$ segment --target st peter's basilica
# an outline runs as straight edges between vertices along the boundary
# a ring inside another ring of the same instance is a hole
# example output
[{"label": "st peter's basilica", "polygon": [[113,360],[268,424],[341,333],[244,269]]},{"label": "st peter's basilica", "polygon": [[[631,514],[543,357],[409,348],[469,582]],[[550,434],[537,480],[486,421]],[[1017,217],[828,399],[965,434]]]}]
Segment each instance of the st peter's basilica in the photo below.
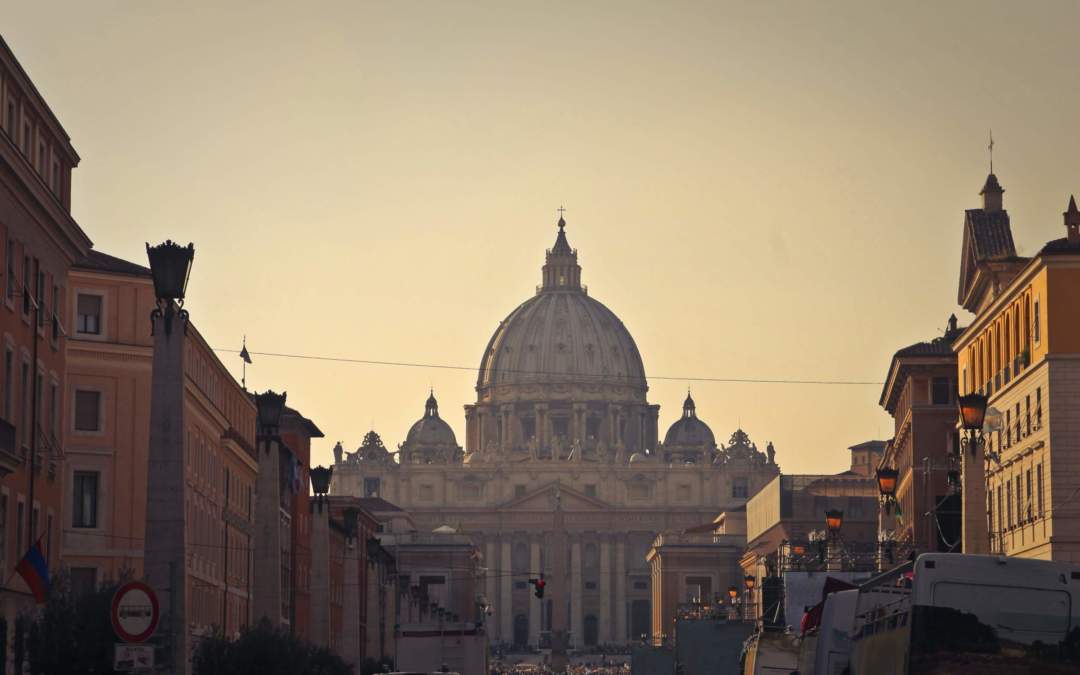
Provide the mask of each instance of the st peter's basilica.
[{"label": "st peter's basilica", "polygon": [[[689,393],[679,416],[659,442],[659,405],[650,403],[642,358],[625,324],[582,285],[577,253],[568,242],[562,217],[555,244],[547,253],[538,291],[502,320],[483,351],[476,387],[476,403],[465,406],[466,434],[464,450],[441,415],[433,392],[427,399],[423,413],[396,451],[388,449],[373,430],[354,453],[336,446],[332,493],[380,497],[408,511],[421,531],[447,526],[474,537],[488,571],[484,587],[485,600],[494,608],[492,639],[511,643],[537,645],[551,628],[551,597],[567,597],[571,644],[625,643],[650,630],[649,546],[658,533],[686,530],[712,521],[720,512],[734,510],[779,473],[771,443],[763,453],[740,428],[719,447],[711,429],[699,416]],[[556,494],[569,540],[565,579],[554,578],[549,554]],[[543,571],[551,587],[561,584],[565,592],[536,601],[526,578]]]}]

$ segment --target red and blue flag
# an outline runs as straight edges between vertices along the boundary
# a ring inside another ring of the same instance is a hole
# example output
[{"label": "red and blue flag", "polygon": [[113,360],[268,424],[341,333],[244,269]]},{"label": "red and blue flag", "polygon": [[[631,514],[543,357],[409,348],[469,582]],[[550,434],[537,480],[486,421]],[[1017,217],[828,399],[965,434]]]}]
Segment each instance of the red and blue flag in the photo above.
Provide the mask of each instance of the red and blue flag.
[{"label": "red and blue flag", "polygon": [[33,544],[16,567],[16,572],[26,581],[38,604],[44,603],[50,588],[48,565],[41,550],[39,541]]}]

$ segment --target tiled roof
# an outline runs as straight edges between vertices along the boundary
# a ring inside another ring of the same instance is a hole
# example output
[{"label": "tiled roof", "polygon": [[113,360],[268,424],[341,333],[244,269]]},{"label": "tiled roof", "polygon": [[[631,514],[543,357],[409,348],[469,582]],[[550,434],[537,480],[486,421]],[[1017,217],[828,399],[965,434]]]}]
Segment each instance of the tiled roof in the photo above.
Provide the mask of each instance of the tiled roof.
[{"label": "tiled roof", "polygon": [[971,209],[966,211],[966,224],[976,261],[996,260],[1007,259],[1016,257],[1016,251],[1011,232],[1008,213],[1004,210],[992,211],[986,211],[982,209]]},{"label": "tiled roof", "polygon": [[74,264],[74,268],[107,273],[146,277],[151,277],[151,269],[95,250],[91,250],[88,255]]},{"label": "tiled roof", "polygon": [[1080,254],[1080,246],[1070,244],[1067,238],[1061,238],[1047,242],[1040,252],[1040,254]]}]

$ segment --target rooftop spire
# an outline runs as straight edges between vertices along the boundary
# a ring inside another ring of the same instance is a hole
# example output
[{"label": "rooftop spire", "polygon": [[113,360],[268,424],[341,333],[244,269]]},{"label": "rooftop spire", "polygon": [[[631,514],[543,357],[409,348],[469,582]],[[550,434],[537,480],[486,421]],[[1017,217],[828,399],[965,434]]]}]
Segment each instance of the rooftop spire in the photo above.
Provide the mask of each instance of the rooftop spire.
[{"label": "rooftop spire", "polygon": [[430,394],[425,405],[425,417],[438,417],[438,404],[433,392],[433,388],[431,388]]},{"label": "rooftop spire", "polygon": [[696,405],[691,395],[690,389],[688,388],[687,398],[685,399],[683,409],[684,413],[684,417],[696,417]]},{"label": "rooftop spire", "polygon": [[1067,229],[1067,239],[1070,245],[1080,245],[1080,210],[1078,210],[1076,201],[1074,196],[1070,196],[1069,203],[1066,212],[1063,213],[1064,223]]}]

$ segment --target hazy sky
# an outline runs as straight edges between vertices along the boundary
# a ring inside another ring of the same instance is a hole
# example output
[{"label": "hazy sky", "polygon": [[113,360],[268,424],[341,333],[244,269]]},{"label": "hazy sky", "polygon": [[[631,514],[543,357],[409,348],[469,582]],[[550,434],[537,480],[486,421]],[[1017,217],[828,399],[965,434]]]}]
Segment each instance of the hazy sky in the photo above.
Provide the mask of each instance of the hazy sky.
[{"label": "hazy sky", "polygon": [[[987,169],[987,129],[994,129],[995,161],[1021,254],[1063,234],[1060,214],[1071,191],[1080,191],[1078,3],[871,3],[393,2],[3,2],[0,30],[67,130],[83,160],[74,177],[73,213],[100,250],[145,263],[144,242],[172,238],[197,245],[187,307],[199,329],[239,374],[237,352],[246,333],[250,350],[474,366],[499,320],[534,292],[561,203],[592,295],[619,314],[636,339],[649,376],[883,380],[895,349],[940,334],[955,304],[963,208],[975,207]],[[326,432],[314,460],[328,460],[334,440],[354,449],[373,423],[388,444],[400,443],[434,385],[444,415],[464,442],[463,405],[474,400],[475,372],[295,361],[255,355],[247,383],[281,390]],[[891,435],[891,422],[877,404],[881,387],[695,383],[698,411],[724,442],[739,423],[761,445],[772,439],[785,472],[837,471],[847,466],[846,446]],[[664,430],[680,412],[686,381],[651,380]]]}]

